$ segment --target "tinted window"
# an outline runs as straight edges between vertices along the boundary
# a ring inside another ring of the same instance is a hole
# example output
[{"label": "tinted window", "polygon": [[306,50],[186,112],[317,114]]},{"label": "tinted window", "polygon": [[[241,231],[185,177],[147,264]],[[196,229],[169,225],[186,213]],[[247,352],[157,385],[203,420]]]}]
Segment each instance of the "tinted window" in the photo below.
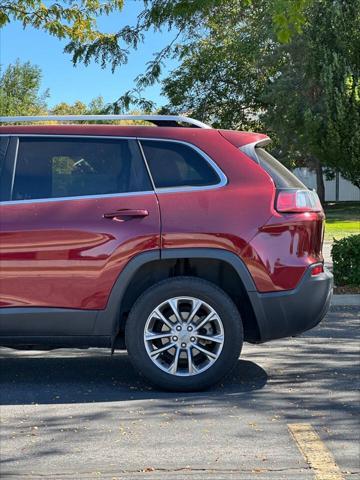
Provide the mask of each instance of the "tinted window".
[{"label": "tinted window", "polygon": [[306,188],[306,186],[291,172],[282,164],[271,155],[265,150],[261,148],[256,148],[256,151],[260,164],[267,173],[273,178],[275,185],[279,188]]},{"label": "tinted window", "polygon": [[15,179],[12,200],[50,198],[134,192],[151,190],[151,184],[136,141],[128,140],[57,138],[48,139],[44,138],[22,138],[20,142],[16,167]]},{"label": "tinted window", "polygon": [[9,141],[9,137],[1,136],[0,137],[0,175],[5,161],[5,157]]},{"label": "tinted window", "polygon": [[157,141],[147,140],[141,142],[156,188],[175,187],[202,186],[218,184],[220,180],[218,175],[205,159],[196,151],[187,145],[175,142]]}]

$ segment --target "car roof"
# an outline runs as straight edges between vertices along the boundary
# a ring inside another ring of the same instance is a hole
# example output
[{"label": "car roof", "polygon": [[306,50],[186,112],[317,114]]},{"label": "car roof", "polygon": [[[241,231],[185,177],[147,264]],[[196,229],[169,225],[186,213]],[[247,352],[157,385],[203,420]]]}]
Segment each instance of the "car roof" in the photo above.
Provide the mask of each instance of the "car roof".
[{"label": "car roof", "polygon": [[138,125],[109,125],[87,124],[76,125],[70,124],[53,124],[41,125],[37,124],[35,125],[4,125],[0,126],[0,135],[13,135],[11,136],[24,135],[36,136],[49,135],[54,136],[59,135],[90,136],[135,137],[181,140],[196,144],[202,141],[213,139],[221,134],[225,138],[238,147],[267,138],[264,134],[250,132],[223,130],[181,127],[161,127]]}]

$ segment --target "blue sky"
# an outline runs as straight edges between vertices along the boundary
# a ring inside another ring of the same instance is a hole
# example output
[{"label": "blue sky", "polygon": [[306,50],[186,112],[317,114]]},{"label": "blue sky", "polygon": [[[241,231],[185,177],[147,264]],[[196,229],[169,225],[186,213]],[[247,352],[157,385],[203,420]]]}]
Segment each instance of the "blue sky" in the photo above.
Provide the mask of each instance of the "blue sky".
[{"label": "blue sky", "polygon": [[[150,32],[146,35],[145,42],[139,46],[138,50],[131,53],[128,64],[118,68],[113,75],[110,68],[102,69],[98,64],[93,63],[87,67],[81,65],[73,67],[70,55],[62,53],[67,41],[61,41],[42,32],[31,28],[23,29],[20,23],[14,22],[0,30],[0,61],[3,70],[10,63],[14,63],[18,57],[23,62],[28,61],[39,66],[43,71],[42,89],[50,88],[49,106],[52,106],[62,101],[70,103],[80,100],[87,103],[95,97],[102,95],[107,103],[113,101],[126,91],[133,87],[133,81],[136,76],[144,71],[146,62],[152,58],[152,54],[158,51],[174,38],[176,32]],[[116,31],[126,24],[135,25],[137,15],[141,10],[143,1],[127,0],[123,11],[98,19],[98,25],[102,31]],[[154,101],[159,105],[166,103],[166,99],[161,94],[161,85],[156,85],[146,90],[146,97]],[[177,64],[172,59],[167,62],[166,70],[170,71]]]}]

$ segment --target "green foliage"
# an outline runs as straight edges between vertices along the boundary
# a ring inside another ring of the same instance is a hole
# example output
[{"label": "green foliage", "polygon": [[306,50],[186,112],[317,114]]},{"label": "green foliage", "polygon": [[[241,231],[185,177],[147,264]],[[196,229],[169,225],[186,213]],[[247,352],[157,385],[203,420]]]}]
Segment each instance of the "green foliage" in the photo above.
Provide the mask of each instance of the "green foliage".
[{"label": "green foliage", "polygon": [[26,116],[39,115],[86,115],[106,113],[109,107],[105,102],[102,96],[95,97],[88,105],[78,100],[71,104],[64,102],[59,103],[51,109],[48,108],[47,101],[50,96],[49,90],[40,91],[41,83],[42,73],[40,68],[29,63],[31,62],[21,63],[18,59],[15,64],[10,64],[3,73],[0,78],[0,116],[15,116],[22,115]]},{"label": "green foliage", "polygon": [[72,104],[69,104],[65,102],[62,102],[56,105],[51,109],[50,114],[53,115],[85,115],[87,112],[87,105],[84,103],[80,101],[76,101]]},{"label": "green foliage", "polygon": [[100,39],[103,35],[96,28],[96,17],[103,15],[107,15],[114,11],[123,7],[123,0],[64,0],[60,2],[51,3],[40,0],[0,0],[0,28],[8,23],[12,20],[20,21],[24,27],[31,26],[35,28],[44,30],[50,34],[59,38],[67,38],[76,41],[94,41]]},{"label": "green foliage", "polygon": [[48,89],[42,93],[40,92],[41,78],[41,70],[36,66],[32,65],[28,62],[21,64],[18,59],[15,64],[10,64],[1,76],[0,81],[0,112],[1,116],[27,115],[38,115],[45,114],[46,110],[46,101],[49,95]]},{"label": "green foliage", "polygon": [[319,147],[327,156],[327,163],[360,188],[360,9],[360,1],[347,2],[349,3],[335,5],[328,15],[328,20],[331,27],[330,33],[325,28],[320,40],[323,45],[320,52],[325,60],[320,76],[320,81],[324,91],[324,114],[326,121],[326,126]]},{"label": "green foliage", "polygon": [[105,102],[103,97],[102,96],[98,96],[93,99],[88,105],[87,110],[87,114],[93,115],[107,113],[107,110],[108,106]]},{"label": "green foliage", "polygon": [[[99,32],[96,20],[99,16],[123,9],[124,0],[64,0],[60,2],[44,2],[40,0],[0,0],[0,28],[13,20],[21,22],[24,28],[31,26],[45,31],[55,37],[69,40],[64,52],[70,53],[74,64],[82,62],[87,66],[93,59],[105,67],[110,63],[112,70],[128,61],[129,48],[137,48],[138,44],[144,40],[144,33],[150,30],[173,29],[177,31],[172,42],[154,55],[154,59],[148,63],[145,73],[136,79],[136,87],[117,102],[116,108],[129,108],[131,103],[137,106],[149,108],[150,104],[138,94],[142,87],[153,83],[159,79],[165,58],[181,55],[182,49],[177,41],[181,38],[183,45],[201,37],[211,19],[223,9],[232,9],[236,11],[258,5],[259,0],[143,0],[144,7],[135,26],[128,25],[115,32]],[[278,39],[288,41],[293,32],[299,32],[305,20],[305,6],[316,0],[272,0],[270,14],[273,29]]]},{"label": "green foliage", "polygon": [[[52,115],[95,115],[111,113],[113,112],[113,106],[105,103],[105,102],[102,96],[97,96],[87,105],[79,100],[71,104],[64,102],[62,102],[54,106],[48,113]],[[124,125],[133,124],[152,125],[151,123],[144,121],[140,122],[118,121],[107,122],[99,121],[82,121],[78,124],[84,123],[88,124],[90,123],[99,124],[103,123],[110,124]],[[63,164],[63,158],[59,164],[61,168],[67,163]],[[140,114],[144,111],[138,112],[134,111],[133,114]]]},{"label": "green foliage", "polygon": [[360,84],[360,1],[345,2],[334,0],[330,9],[327,0],[319,0],[313,8],[308,9],[307,23],[301,36],[295,36],[286,48],[287,60],[283,65],[280,73],[264,92],[268,107],[263,119],[266,125],[276,132],[282,143],[292,134],[294,146],[305,155],[310,165],[318,161],[323,165],[339,171],[347,179],[360,187],[360,98],[359,94]]},{"label": "green foliage", "polygon": [[[88,105],[78,100],[71,104],[65,103],[67,102],[62,102],[56,105],[50,110],[49,114],[54,115],[96,115],[108,113],[109,105],[105,104],[104,100],[102,96],[98,96],[91,101]],[[103,122],[96,121],[90,122],[88,121],[78,122],[79,123],[101,123]]]},{"label": "green foliage", "polygon": [[360,202],[331,202],[325,205],[326,224],[324,237],[325,241],[332,242],[334,238],[338,239],[355,234],[360,234]]},{"label": "green foliage", "polygon": [[252,6],[244,7],[239,5],[235,7],[229,4],[216,11],[208,21],[207,33],[202,39],[198,39],[184,47],[181,53],[182,63],[164,82],[164,92],[170,100],[170,104],[163,111],[190,112],[194,116],[217,127],[239,129],[247,128],[254,129],[260,128],[260,120],[257,112],[261,108],[260,97],[266,77],[277,71],[269,64],[273,56],[273,41],[265,41],[273,34],[271,19],[263,9]]},{"label": "green foliage", "polygon": [[306,17],[304,13],[307,7],[312,4],[311,0],[297,0],[296,2],[287,0],[279,0],[273,4],[273,13],[272,17],[277,37],[281,43],[289,43],[294,34],[302,33],[302,29],[306,22]]},{"label": "green foliage", "polygon": [[[149,86],[160,80],[166,58],[176,58],[183,60],[202,40],[206,39],[209,31],[214,31],[219,27],[229,31],[229,24],[240,27],[244,11],[251,15],[258,29],[262,30],[262,22],[269,26],[270,31],[279,42],[288,41],[295,32],[300,32],[302,26],[305,22],[305,7],[316,0],[268,0],[264,1],[254,0],[203,0],[199,1],[179,0],[144,0],[145,7],[139,16],[137,27],[127,28],[128,38],[123,36],[123,31],[119,32],[120,36],[128,44],[136,47],[139,42],[143,40],[143,33],[151,29],[160,30],[174,28],[176,32],[172,41],[161,50],[155,53],[153,59],[148,62],[144,73],[139,75],[135,80],[135,87],[127,92],[114,103],[115,112],[126,111],[133,106],[146,111],[154,109],[154,105],[142,96],[142,91]],[[80,60],[91,58],[92,54],[90,48],[85,47]],[[122,61],[113,56],[112,66],[113,70]],[[267,18],[264,14],[264,4],[267,5]],[[225,21],[220,24],[221,18]],[[256,19],[255,12],[259,15]],[[104,64],[109,59],[104,59]]]},{"label": "green foliage", "polygon": [[[136,48],[147,30],[176,29],[173,40],[154,56],[143,73],[135,79],[135,86],[112,104],[96,106],[95,111],[120,113],[134,107],[146,112],[154,110],[155,104],[143,97],[143,89],[161,79],[165,58],[174,57],[180,59],[181,65],[164,82],[164,91],[170,100],[163,112],[187,112],[214,125],[229,128],[261,129],[270,133],[275,140],[276,155],[289,166],[308,166],[316,168],[318,179],[322,177],[322,167],[336,169],[356,185],[360,186],[360,0],[297,0],[143,0],[144,7],[135,26],[126,26],[114,33],[103,33],[97,30],[96,16],[122,9],[123,0],[64,0],[55,4],[38,0],[0,0],[0,27],[13,19],[68,40],[65,51],[71,54],[74,63],[96,60],[104,67],[110,63],[112,69],[127,62],[130,47]],[[79,104],[71,106],[57,106],[57,111],[82,113],[90,109]],[[19,105],[7,105],[7,111],[19,111]]]},{"label": "green foliage", "polygon": [[335,285],[339,286],[350,285],[360,286],[360,235],[352,235],[340,240],[334,240],[331,253],[333,260],[333,269]]},{"label": "green foliage", "polygon": [[52,108],[49,113],[52,115],[91,115],[102,114],[106,112],[107,107],[102,96],[98,96],[91,101],[88,105],[78,100],[71,104],[64,102],[59,103]]},{"label": "green foliage", "polygon": [[[290,2],[284,1],[259,0],[247,7],[237,2],[224,2],[221,9],[212,11],[212,17],[208,18],[199,38],[178,48],[182,64],[163,81],[164,93],[169,97],[169,105],[163,108],[163,112],[187,112],[218,127],[244,129],[260,129],[268,132],[275,141],[275,154],[289,166],[308,166],[315,169],[320,179],[322,168],[340,171],[343,176],[359,186],[360,178],[360,82],[360,0],[348,2],[333,0],[331,9],[327,0]],[[274,17],[277,25],[283,24],[282,34],[274,27]],[[296,15],[295,4],[305,15]],[[285,24],[289,27],[286,33]]]},{"label": "green foliage", "polygon": [[[118,43],[122,38],[122,33],[104,33],[98,30],[96,19],[102,15],[107,15],[117,10],[121,10],[123,6],[123,0],[64,0],[60,2],[54,2],[38,0],[0,0],[0,28],[14,20],[21,22],[24,28],[30,26],[34,28],[43,30],[51,35],[61,39],[65,39],[69,41],[64,50],[71,53],[74,63],[81,60],[88,64],[89,55],[103,62],[111,55],[121,61],[124,59],[124,52]],[[88,48],[88,53],[84,56],[84,49]]]}]

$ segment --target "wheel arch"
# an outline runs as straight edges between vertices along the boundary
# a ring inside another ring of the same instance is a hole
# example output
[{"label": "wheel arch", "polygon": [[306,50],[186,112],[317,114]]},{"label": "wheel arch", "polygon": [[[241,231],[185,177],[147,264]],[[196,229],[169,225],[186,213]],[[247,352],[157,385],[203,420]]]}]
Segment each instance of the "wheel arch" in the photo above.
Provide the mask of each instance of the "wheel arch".
[{"label": "wheel arch", "polygon": [[97,317],[94,333],[98,335],[111,335],[114,346],[115,338],[120,347],[124,347],[123,336],[127,314],[140,294],[152,285],[167,278],[180,275],[190,275],[208,280],[222,288],[233,300],[241,314],[244,324],[245,340],[256,343],[260,338],[257,318],[252,300],[255,296],[251,293],[256,291],[256,287],[251,276],[244,263],[237,255],[226,250],[213,248],[175,248],[173,249],[156,250],[141,253],[130,260],[124,269],[119,275],[111,291],[106,309],[100,312]]}]

